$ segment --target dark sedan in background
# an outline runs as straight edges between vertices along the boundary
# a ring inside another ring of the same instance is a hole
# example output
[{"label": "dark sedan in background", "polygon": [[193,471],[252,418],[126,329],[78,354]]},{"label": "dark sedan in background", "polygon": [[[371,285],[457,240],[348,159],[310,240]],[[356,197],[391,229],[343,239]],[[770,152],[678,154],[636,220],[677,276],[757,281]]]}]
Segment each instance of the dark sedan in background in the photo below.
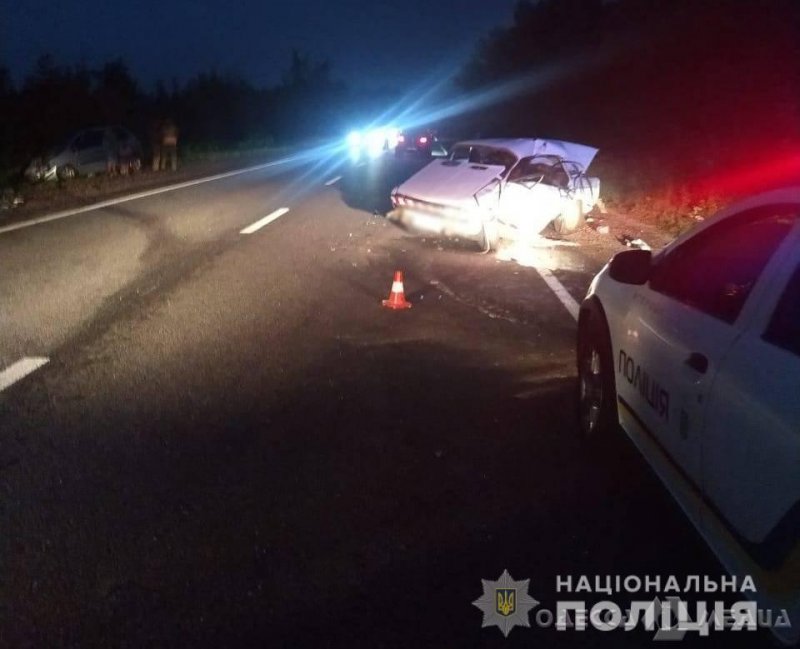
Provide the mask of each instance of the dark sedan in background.
[{"label": "dark sedan in background", "polygon": [[447,151],[443,145],[439,140],[435,130],[428,128],[422,128],[418,129],[406,130],[399,133],[395,150],[396,155],[419,155],[429,157],[443,157],[447,155]]}]

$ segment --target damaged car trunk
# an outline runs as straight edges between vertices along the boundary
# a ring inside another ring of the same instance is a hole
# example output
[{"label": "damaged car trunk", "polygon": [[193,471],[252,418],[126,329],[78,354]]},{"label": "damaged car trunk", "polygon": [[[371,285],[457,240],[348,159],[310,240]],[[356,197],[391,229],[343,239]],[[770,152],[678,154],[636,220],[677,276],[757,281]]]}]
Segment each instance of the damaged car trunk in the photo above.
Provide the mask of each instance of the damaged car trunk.
[{"label": "damaged car trunk", "polygon": [[532,139],[462,141],[455,145],[448,159],[434,161],[392,191],[393,210],[389,216],[415,229],[452,236],[461,236],[480,241],[487,249],[495,247],[500,239],[523,242],[533,240],[552,222],[558,232],[566,232],[581,226],[584,215],[593,208],[599,197],[600,180],[587,176],[586,171],[597,153],[594,147],[554,140]]}]

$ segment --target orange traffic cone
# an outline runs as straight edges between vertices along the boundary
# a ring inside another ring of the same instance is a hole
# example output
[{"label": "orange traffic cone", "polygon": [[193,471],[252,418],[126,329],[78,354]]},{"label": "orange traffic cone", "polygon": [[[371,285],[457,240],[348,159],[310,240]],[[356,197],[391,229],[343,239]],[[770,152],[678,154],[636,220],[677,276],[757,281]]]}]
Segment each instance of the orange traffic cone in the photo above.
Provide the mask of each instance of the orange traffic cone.
[{"label": "orange traffic cone", "polygon": [[394,277],[389,298],[382,301],[383,306],[392,309],[402,309],[411,308],[412,304],[406,300],[404,295],[403,276],[402,271],[396,271]]}]

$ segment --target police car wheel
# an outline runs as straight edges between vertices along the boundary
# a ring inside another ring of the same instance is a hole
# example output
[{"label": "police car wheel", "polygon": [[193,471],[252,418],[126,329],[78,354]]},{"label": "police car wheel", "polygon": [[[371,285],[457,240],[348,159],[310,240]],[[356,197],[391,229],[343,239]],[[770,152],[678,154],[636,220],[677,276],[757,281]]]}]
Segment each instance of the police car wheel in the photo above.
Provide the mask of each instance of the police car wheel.
[{"label": "police car wheel", "polygon": [[614,411],[616,398],[612,366],[610,339],[605,322],[595,313],[588,316],[588,321],[580,328],[578,348],[578,361],[579,393],[578,397],[579,423],[582,436],[588,439],[595,439],[610,433],[615,425]]}]

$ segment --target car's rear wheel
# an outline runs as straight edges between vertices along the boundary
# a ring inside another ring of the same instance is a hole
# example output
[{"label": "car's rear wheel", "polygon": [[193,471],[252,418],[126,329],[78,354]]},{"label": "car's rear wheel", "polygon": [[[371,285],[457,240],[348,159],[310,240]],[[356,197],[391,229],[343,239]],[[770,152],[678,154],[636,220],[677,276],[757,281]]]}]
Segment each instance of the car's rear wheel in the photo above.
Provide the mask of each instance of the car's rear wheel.
[{"label": "car's rear wheel", "polygon": [[59,179],[64,180],[74,179],[77,175],[76,169],[71,165],[68,164],[58,168],[56,173]]},{"label": "car's rear wheel", "polygon": [[589,313],[583,320],[579,328],[578,347],[578,404],[580,432],[586,439],[597,439],[612,432],[617,427],[616,398],[610,337],[607,326],[602,316],[596,313]]},{"label": "car's rear wheel", "polygon": [[497,249],[499,241],[499,237],[496,224],[484,222],[481,237],[481,241],[483,248],[483,252],[486,253]]},{"label": "car's rear wheel", "polygon": [[565,209],[553,222],[553,227],[558,234],[566,234],[574,231],[581,227],[585,221],[582,201],[576,200],[571,203]]}]

